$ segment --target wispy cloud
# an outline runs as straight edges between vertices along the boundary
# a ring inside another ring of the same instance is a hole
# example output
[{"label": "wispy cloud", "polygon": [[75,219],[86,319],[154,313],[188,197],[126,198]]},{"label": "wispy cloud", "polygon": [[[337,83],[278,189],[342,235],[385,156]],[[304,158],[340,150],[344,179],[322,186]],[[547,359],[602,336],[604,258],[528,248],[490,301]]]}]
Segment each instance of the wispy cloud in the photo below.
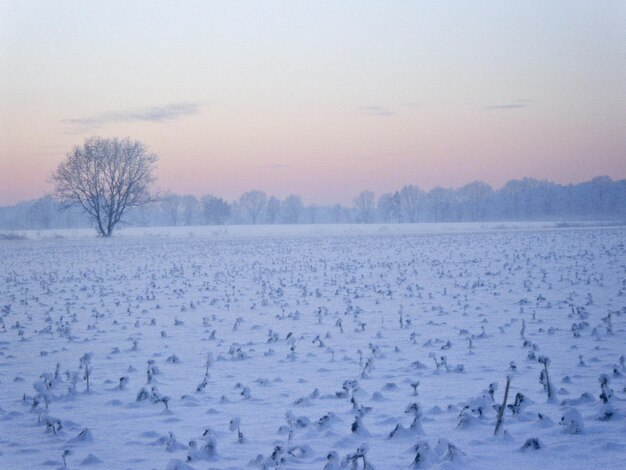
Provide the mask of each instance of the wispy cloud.
[{"label": "wispy cloud", "polygon": [[376,105],[370,105],[366,106],[360,106],[359,110],[361,114],[372,116],[383,117],[392,116],[396,114],[396,112],[388,108],[382,106]]},{"label": "wispy cloud", "polygon": [[510,104],[506,104],[487,106],[483,109],[494,110],[499,110],[516,109],[523,108],[527,106],[528,105],[516,103],[512,103]]},{"label": "wispy cloud", "polygon": [[132,110],[108,112],[93,116],[80,118],[64,119],[62,122],[71,126],[73,131],[80,131],[96,129],[112,123],[127,122],[162,122],[175,120],[181,117],[198,113],[202,103],[186,102],[180,103],[173,103],[160,106],[154,106]]},{"label": "wispy cloud", "polygon": [[526,99],[516,99],[509,103],[505,103],[496,105],[485,106],[484,109],[491,110],[505,110],[518,109],[528,107],[532,100]]},{"label": "wispy cloud", "polygon": [[270,164],[266,165],[258,165],[255,167],[262,169],[278,169],[291,167],[291,165],[289,164]]}]

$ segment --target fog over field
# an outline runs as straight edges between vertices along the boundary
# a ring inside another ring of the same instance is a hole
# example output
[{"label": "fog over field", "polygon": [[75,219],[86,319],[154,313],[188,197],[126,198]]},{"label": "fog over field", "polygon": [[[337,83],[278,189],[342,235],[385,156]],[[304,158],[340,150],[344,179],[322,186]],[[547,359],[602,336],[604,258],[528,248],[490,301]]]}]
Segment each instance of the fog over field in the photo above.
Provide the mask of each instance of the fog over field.
[{"label": "fog over field", "polygon": [[[626,222],[626,180],[615,181],[605,175],[579,184],[560,185],[547,181],[526,178],[510,181],[496,191],[486,183],[475,181],[455,189],[436,187],[427,192],[414,185],[406,185],[396,191],[378,195],[368,190],[358,193],[350,204],[337,203],[329,205],[306,204],[300,194],[291,194],[282,200],[261,190],[246,191],[237,200],[229,201],[209,193],[199,198],[191,194],[181,195],[169,192],[157,195],[148,205],[129,209],[124,217],[123,225],[127,227],[194,226],[203,225],[212,226],[258,224],[346,224],[442,222],[549,221],[598,221],[621,223]],[[48,195],[14,205],[0,207],[0,230],[8,231],[15,230],[90,227],[93,223],[81,208]]]}]

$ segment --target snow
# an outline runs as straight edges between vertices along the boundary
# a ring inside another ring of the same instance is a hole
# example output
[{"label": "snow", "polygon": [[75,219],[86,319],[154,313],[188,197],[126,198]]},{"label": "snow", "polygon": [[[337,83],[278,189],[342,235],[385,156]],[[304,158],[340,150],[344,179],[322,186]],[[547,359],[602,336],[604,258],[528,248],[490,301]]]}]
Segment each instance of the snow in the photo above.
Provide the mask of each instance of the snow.
[{"label": "snow", "polygon": [[[623,226],[623,223],[611,221],[578,221],[574,222],[534,221],[515,221],[511,222],[460,222],[456,223],[386,224],[294,224],[258,225],[227,225],[155,227],[121,226],[114,234],[115,238],[159,237],[172,238],[251,238],[268,237],[272,238],[311,237],[328,237],[364,235],[408,235],[450,233],[467,233],[497,231],[546,230],[577,228],[591,228]],[[97,236],[94,229],[79,228],[74,229],[22,230],[7,233],[30,239],[87,238],[91,239]]]},{"label": "snow", "polygon": [[[64,468],[64,459],[68,468],[342,468],[367,465],[378,468],[620,468],[626,457],[624,337],[626,329],[626,228],[586,225],[509,223],[494,224],[188,227],[120,230],[112,239],[97,239],[92,231],[23,232],[25,239],[0,241],[0,468]],[[498,406],[502,404],[507,375],[512,379],[502,427],[494,437]]]}]

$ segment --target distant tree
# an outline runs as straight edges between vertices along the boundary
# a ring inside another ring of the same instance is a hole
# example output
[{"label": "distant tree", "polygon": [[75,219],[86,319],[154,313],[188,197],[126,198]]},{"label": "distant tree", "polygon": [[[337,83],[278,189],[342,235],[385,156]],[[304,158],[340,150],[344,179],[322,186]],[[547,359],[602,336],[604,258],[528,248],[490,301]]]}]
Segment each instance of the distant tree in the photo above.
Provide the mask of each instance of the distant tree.
[{"label": "distant tree", "polygon": [[273,224],[277,222],[281,209],[281,203],[276,197],[272,196],[268,199],[267,204],[266,215],[266,219],[269,224]]},{"label": "distant tree", "polygon": [[392,197],[392,220],[399,222],[403,221],[402,211],[402,207],[400,194],[397,190]]},{"label": "distant tree", "polygon": [[539,181],[533,193],[533,204],[538,215],[542,218],[549,218],[554,217],[557,211],[558,201],[559,187],[557,184],[547,181]]},{"label": "distant tree", "polygon": [[[626,220],[626,180],[613,180],[605,175],[584,182],[564,185],[530,178],[509,181],[502,188],[495,190],[485,183],[476,180],[457,189],[437,187],[426,194],[415,186],[406,186],[399,191],[384,194],[377,200],[377,210],[370,214],[370,219],[387,222],[435,221],[531,220],[560,219]],[[6,230],[92,227],[95,220],[77,201],[72,208],[49,197],[43,197],[37,200],[24,201],[11,206],[0,206],[0,229]],[[139,226],[166,224],[189,225],[206,222],[203,207],[193,195],[178,196],[170,194],[160,198],[160,205],[129,207],[124,214],[124,221]],[[356,207],[347,208],[338,203],[333,205],[301,208],[297,221],[339,223],[362,222],[362,215]],[[288,222],[292,220],[279,200],[272,195],[258,214],[256,224],[263,220],[269,223]],[[251,223],[250,205],[245,206],[237,200],[229,202],[230,210],[229,223]],[[92,203],[105,197],[102,191],[99,198],[88,201]],[[243,198],[245,204],[254,198]],[[220,223],[210,218],[210,223]]]},{"label": "distant tree", "polygon": [[312,224],[316,224],[318,222],[319,208],[318,206],[312,204],[312,205],[307,206],[305,209],[306,214],[308,217],[308,222]]},{"label": "distant tree", "polygon": [[524,178],[520,180],[512,180],[507,182],[503,188],[497,193],[502,199],[502,203],[506,216],[516,219],[532,219],[537,217],[537,206],[534,197],[534,193],[541,187],[541,182],[532,178]]},{"label": "distant tree", "polygon": [[588,184],[591,196],[590,198],[591,212],[595,214],[599,214],[604,215],[610,213],[615,206],[611,189],[613,182],[611,178],[607,176],[599,176],[593,178]]},{"label": "distant tree", "polygon": [[457,190],[458,200],[465,220],[476,221],[483,221],[487,218],[488,210],[494,195],[493,189],[486,183],[480,181],[476,181],[465,185]]},{"label": "distant tree", "polygon": [[377,203],[377,209],[382,221],[385,223],[389,223],[393,221],[399,221],[400,209],[400,204],[399,193],[386,193],[380,196]]},{"label": "distant tree", "polygon": [[304,208],[302,200],[300,196],[291,194],[287,197],[283,203],[283,213],[284,219],[287,223],[296,224]]},{"label": "distant tree", "polygon": [[189,194],[181,197],[181,201],[183,216],[184,223],[188,226],[192,224],[195,212],[199,204],[198,199],[193,195]]},{"label": "distant tree", "polygon": [[263,191],[253,190],[245,193],[240,197],[239,202],[240,206],[244,209],[250,218],[252,224],[256,224],[261,214],[265,208],[267,200],[267,196]]},{"label": "distant tree", "polygon": [[345,218],[346,209],[339,204],[334,204],[331,209],[332,218],[332,222],[334,223],[338,223],[345,222],[346,216]]},{"label": "distant tree", "polygon": [[57,212],[58,208],[54,200],[51,196],[47,195],[36,200],[31,207],[29,211],[29,217],[33,228],[48,229],[50,228]]},{"label": "distant tree", "polygon": [[148,151],[145,145],[138,141],[127,139],[91,137],[81,146],[76,146],[51,176],[55,186],[55,196],[71,204],[76,204],[83,208],[94,223],[99,234],[104,237],[110,237],[127,210],[132,207],[141,206],[153,201],[149,191],[154,180],[153,173],[158,157]]},{"label": "distant tree", "polygon": [[377,208],[380,218],[383,223],[389,223],[391,220],[391,212],[390,208],[391,206],[390,202],[392,195],[388,193],[385,193],[378,197]]},{"label": "distant tree", "polygon": [[437,222],[448,221],[452,220],[457,221],[459,220],[460,216],[458,209],[458,205],[455,205],[455,195],[453,191],[438,186],[434,188],[426,194],[425,201],[429,211],[430,220]]},{"label": "distant tree", "polygon": [[207,195],[202,198],[201,202],[204,218],[207,224],[214,225],[222,225],[228,220],[231,214],[231,207],[227,202],[220,198],[211,195]]},{"label": "distant tree", "polygon": [[622,218],[622,219],[626,219],[626,180],[620,180],[616,181],[612,181],[609,192],[609,202],[610,216],[618,216]]},{"label": "distant tree", "polygon": [[411,223],[416,223],[419,219],[419,215],[424,196],[422,191],[417,186],[411,185],[407,185],[402,188],[399,193],[400,202],[403,214],[406,216],[406,220]]},{"label": "distant tree", "polygon": [[363,223],[369,223],[372,221],[374,205],[375,195],[372,191],[362,191],[354,200],[355,207],[358,213],[358,220]]},{"label": "distant tree", "polygon": [[498,191],[498,195],[500,210],[500,216],[515,219],[520,218],[521,214],[522,199],[521,192],[522,194],[520,180],[510,180]]},{"label": "distant tree", "polygon": [[165,213],[168,218],[168,222],[173,226],[177,226],[178,222],[178,218],[182,204],[182,200],[181,196],[171,193],[167,193],[161,200],[161,207]]}]

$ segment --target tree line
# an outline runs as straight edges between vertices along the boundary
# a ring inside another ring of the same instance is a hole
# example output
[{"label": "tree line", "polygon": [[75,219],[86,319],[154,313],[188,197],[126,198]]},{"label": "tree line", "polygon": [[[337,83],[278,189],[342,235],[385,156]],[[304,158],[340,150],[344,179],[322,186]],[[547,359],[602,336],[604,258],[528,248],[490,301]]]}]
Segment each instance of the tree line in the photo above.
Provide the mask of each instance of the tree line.
[{"label": "tree line", "polygon": [[[175,226],[244,224],[381,223],[462,222],[566,220],[626,220],[626,180],[613,180],[605,175],[583,183],[563,185],[531,178],[512,180],[497,190],[484,182],[476,181],[455,189],[438,187],[425,191],[414,185],[407,185],[394,192],[377,195],[370,191],[361,191],[349,205],[338,204],[326,205],[305,204],[301,196],[293,194],[281,199],[260,190],[248,191],[232,202],[209,193],[201,197],[171,193],[164,194],[145,205],[128,208],[125,223],[135,226]],[[91,220],[80,207],[68,207],[62,202],[50,196],[44,196],[38,199],[0,208],[0,229],[8,230],[92,227]]]}]

